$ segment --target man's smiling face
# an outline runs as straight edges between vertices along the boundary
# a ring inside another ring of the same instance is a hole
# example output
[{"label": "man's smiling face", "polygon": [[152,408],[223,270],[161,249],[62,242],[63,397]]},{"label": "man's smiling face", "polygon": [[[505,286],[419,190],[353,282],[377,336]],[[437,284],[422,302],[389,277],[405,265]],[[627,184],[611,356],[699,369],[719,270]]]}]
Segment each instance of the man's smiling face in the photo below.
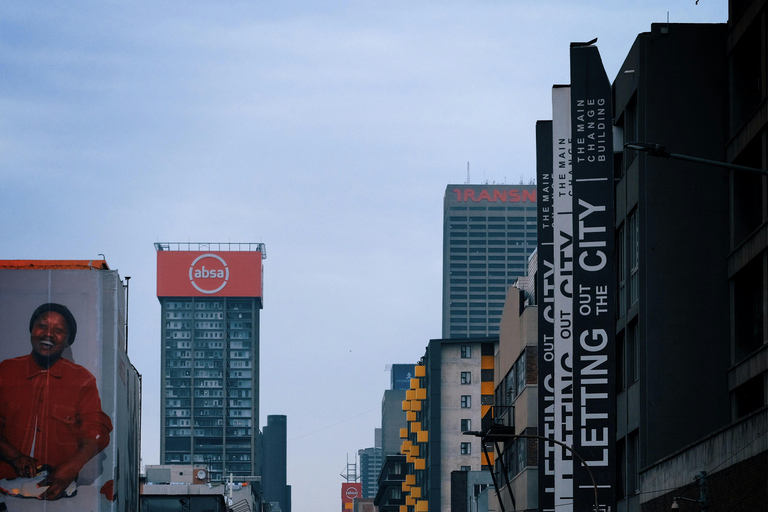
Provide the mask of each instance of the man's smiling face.
[{"label": "man's smiling face", "polygon": [[60,314],[52,311],[42,313],[36,320],[31,331],[31,342],[34,352],[39,359],[47,359],[51,365],[61,356],[68,344],[69,334],[68,325],[64,317]]}]

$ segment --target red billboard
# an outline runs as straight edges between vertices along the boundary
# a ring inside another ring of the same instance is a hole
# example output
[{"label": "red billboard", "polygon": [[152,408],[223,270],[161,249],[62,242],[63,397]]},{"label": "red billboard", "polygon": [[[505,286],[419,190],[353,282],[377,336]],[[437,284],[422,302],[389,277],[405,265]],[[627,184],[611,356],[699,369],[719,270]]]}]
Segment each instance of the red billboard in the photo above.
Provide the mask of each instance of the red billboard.
[{"label": "red billboard", "polygon": [[262,253],[258,251],[157,251],[157,297],[198,297],[215,296],[238,297],[262,297]]},{"label": "red billboard", "polygon": [[342,484],[342,504],[351,504],[355,498],[362,498],[362,483],[352,483],[348,482]]}]

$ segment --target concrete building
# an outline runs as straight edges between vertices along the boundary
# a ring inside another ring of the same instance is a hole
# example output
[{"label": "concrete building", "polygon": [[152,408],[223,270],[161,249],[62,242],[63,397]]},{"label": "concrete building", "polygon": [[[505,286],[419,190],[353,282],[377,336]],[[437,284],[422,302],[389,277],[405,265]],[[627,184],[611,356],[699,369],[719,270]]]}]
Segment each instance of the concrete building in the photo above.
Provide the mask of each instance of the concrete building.
[{"label": "concrete building", "polygon": [[187,463],[208,465],[211,481],[219,481],[231,474],[242,477],[260,474],[259,411],[259,317],[262,306],[262,259],[266,256],[264,244],[156,243],[158,270],[157,294],[161,307],[161,364],[164,377],[161,381],[161,461],[166,464]]},{"label": "concrete building", "polygon": [[[415,512],[451,510],[452,483],[451,472],[456,471],[482,471],[486,465],[493,465],[493,456],[486,460],[478,437],[467,436],[463,433],[479,427],[483,414],[489,410],[493,402],[494,354],[499,339],[495,337],[430,340],[425,353],[415,371],[415,376],[402,407],[407,413],[408,427],[402,431],[403,442],[400,451],[406,455],[409,467],[404,486],[407,506],[411,506]],[[466,487],[458,492],[466,493]]]},{"label": "concrete building", "polygon": [[461,338],[491,336],[497,335],[507,287],[515,283],[517,278],[525,275],[527,258],[535,248],[537,241],[536,218],[536,185],[469,185],[447,185],[444,200],[443,246],[443,338]]},{"label": "concrete building", "polygon": [[[768,410],[765,399],[768,382],[767,294],[768,212],[766,174],[721,169],[705,165],[625,151],[616,196],[624,201],[617,213],[617,233],[632,243],[620,271],[628,275],[625,300],[618,312],[618,325],[623,333],[624,377],[618,400],[621,421],[618,444],[626,473],[618,510],[667,511],[676,497],[705,502],[711,510],[765,510],[768,499]],[[663,144],[669,152],[762,169],[768,164],[768,141],[766,1],[730,1],[728,25],[706,26],[653,25],[651,32],[638,37],[614,84],[617,124],[624,127],[625,141],[634,128],[637,140]],[[684,122],[678,126],[660,121],[660,114],[672,111]],[[636,254],[637,279],[633,284],[632,257]],[[633,211],[638,217],[636,228],[632,220]],[[625,71],[636,69],[635,77]],[[706,98],[706,110],[699,98]]]}]

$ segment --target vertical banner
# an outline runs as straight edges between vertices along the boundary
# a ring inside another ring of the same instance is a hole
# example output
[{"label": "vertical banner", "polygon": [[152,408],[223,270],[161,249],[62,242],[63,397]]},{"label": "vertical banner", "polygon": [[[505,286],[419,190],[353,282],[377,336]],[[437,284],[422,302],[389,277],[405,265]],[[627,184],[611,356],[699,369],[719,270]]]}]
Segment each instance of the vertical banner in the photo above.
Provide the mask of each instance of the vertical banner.
[{"label": "vertical banner", "polygon": [[[537,182],[538,188],[537,215],[538,244],[537,248],[538,260],[538,267],[536,288],[539,295],[536,299],[538,306],[538,406],[540,412],[538,422],[538,435],[552,439],[554,435],[554,391],[553,384],[554,362],[554,284],[553,217],[552,204],[553,184],[552,121],[537,121],[536,128]],[[539,509],[543,511],[554,511],[554,461],[555,443],[538,442],[539,471],[538,476],[538,489]]]},{"label": "vertical banner", "polygon": [[[553,421],[555,428],[553,439],[568,446],[572,446],[574,430],[573,415],[573,384],[572,379],[573,357],[573,242],[571,144],[571,92],[569,86],[555,86],[552,91],[553,105],[552,139],[553,159],[553,200],[554,300],[554,336]],[[554,449],[554,509],[560,512],[573,512],[573,478],[574,466],[572,453],[558,444]]]},{"label": "vertical banner", "polygon": [[612,91],[597,48],[591,44],[572,44],[570,49],[571,69],[571,108],[573,163],[573,226],[575,234],[573,249],[574,318],[573,323],[574,347],[573,387],[576,406],[574,413],[574,450],[585,459],[595,480],[585,471],[576,471],[574,475],[574,502],[585,506],[581,509],[594,509],[597,492],[597,505],[600,511],[614,510],[615,492],[615,332],[614,209],[612,118]]}]

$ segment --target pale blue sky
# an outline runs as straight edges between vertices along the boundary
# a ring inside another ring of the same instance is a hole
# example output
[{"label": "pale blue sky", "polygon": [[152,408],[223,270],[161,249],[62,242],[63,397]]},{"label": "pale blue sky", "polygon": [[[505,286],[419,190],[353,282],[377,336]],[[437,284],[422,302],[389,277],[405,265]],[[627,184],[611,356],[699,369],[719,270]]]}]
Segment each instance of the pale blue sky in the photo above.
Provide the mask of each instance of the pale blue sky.
[{"label": "pale blue sky", "polygon": [[613,78],[637,34],[658,22],[726,22],[726,1],[603,0],[232,2],[116,1],[4,2],[0,5],[0,199],[4,220],[0,233],[0,258],[88,259],[104,253],[110,265],[131,278],[129,354],[144,380],[143,463],[158,464],[160,321],[155,291],[155,241],[264,242],[267,248],[261,358],[261,424],[270,413],[288,415],[289,473],[294,511],[338,512],[341,478],[348,456],[373,444],[373,430],[380,422],[380,401],[388,382],[387,363],[416,363],[430,338],[440,337],[442,198],[447,183],[464,183],[469,161],[472,182],[520,183],[534,178],[534,124],[551,116],[551,85],[568,82],[568,44],[597,38],[609,78]]}]

